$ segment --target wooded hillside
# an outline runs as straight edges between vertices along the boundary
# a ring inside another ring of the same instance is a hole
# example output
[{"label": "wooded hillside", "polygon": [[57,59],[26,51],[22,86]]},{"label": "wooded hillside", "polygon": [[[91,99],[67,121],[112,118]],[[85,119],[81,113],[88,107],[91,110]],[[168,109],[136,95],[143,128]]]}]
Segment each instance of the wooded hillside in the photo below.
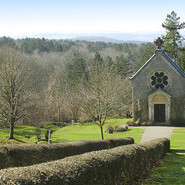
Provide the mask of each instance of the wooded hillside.
[{"label": "wooded hillside", "polygon": [[[6,60],[10,60],[9,68],[14,62],[15,68],[19,67],[20,59],[26,64],[19,71],[27,85],[18,84],[17,89],[20,85],[24,90],[24,96],[16,101],[26,101],[26,105],[22,108],[24,113],[19,119],[15,117],[15,121],[26,124],[33,124],[35,125],[44,123],[48,121],[65,121],[70,122],[73,120],[77,121],[92,120],[99,120],[100,116],[104,117],[109,115],[130,116],[132,111],[131,108],[131,89],[128,78],[153,55],[155,47],[152,43],[134,44],[130,43],[116,44],[111,43],[79,41],[59,40],[54,40],[27,38],[15,40],[8,37],[0,37],[1,54],[0,63],[2,71],[4,65],[8,69]],[[18,57],[15,61],[9,57],[13,51]],[[11,80],[9,75],[1,82],[6,86],[7,81]],[[5,123],[10,122],[6,116],[1,116],[1,120]],[[8,95],[4,102],[6,103],[7,98],[12,99]],[[1,114],[3,114],[2,110],[4,105],[1,105]],[[10,88],[10,93],[13,93],[13,89]],[[1,58],[6,58],[5,63]],[[21,107],[17,105],[16,110]],[[8,71],[11,73],[11,67]],[[16,80],[13,84],[18,83]],[[9,48],[13,48],[11,52]],[[97,107],[100,112],[97,112]]]}]

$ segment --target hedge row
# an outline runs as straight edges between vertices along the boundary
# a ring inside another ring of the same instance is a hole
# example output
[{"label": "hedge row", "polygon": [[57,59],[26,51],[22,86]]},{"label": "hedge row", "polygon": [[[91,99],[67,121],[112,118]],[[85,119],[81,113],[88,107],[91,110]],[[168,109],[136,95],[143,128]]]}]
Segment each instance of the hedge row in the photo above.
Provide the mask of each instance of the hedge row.
[{"label": "hedge row", "polygon": [[111,149],[104,150],[91,152],[79,155],[68,157],[61,160],[25,167],[16,168],[12,168],[0,170],[0,184],[18,184],[22,185],[29,184],[51,185],[55,184],[70,185],[125,185],[129,185],[137,184],[140,178],[148,172],[170,149],[170,141],[164,138],[162,139],[154,140],[150,142],[141,144],[136,144],[118,147]]},{"label": "hedge row", "polygon": [[115,139],[99,140],[77,141],[65,143],[52,144],[50,145],[46,144],[38,145],[34,144],[30,145],[4,145],[0,146],[0,169],[11,167],[14,167],[27,166],[40,163],[45,162],[61,159],[68,156],[76,155],[81,154],[87,152],[111,148],[123,145],[132,144],[135,142],[132,138],[125,138],[123,139]]}]

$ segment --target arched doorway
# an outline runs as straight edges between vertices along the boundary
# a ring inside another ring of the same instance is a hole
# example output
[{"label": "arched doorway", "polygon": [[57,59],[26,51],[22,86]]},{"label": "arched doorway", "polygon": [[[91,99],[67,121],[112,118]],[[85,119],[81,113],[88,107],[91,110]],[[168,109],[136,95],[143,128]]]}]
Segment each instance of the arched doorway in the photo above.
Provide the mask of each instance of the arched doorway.
[{"label": "arched doorway", "polygon": [[149,94],[148,98],[149,114],[149,121],[154,122],[170,122],[170,108],[171,104],[170,99],[171,99],[171,95],[167,93],[160,89],[159,89]]}]

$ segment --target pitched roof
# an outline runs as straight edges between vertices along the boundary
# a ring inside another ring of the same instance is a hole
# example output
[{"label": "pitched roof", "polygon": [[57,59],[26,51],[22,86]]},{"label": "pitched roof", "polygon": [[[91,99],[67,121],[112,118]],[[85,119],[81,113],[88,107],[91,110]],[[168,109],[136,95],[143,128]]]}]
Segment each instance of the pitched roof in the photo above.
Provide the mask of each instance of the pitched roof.
[{"label": "pitched roof", "polygon": [[[162,54],[174,67],[183,77],[185,77],[185,73],[172,59],[165,53],[164,49],[156,49],[156,51],[162,51]],[[137,76],[137,74],[141,71],[142,71],[143,68],[154,58],[156,54],[154,54],[140,69],[128,79],[132,79],[131,80],[136,76]]]}]

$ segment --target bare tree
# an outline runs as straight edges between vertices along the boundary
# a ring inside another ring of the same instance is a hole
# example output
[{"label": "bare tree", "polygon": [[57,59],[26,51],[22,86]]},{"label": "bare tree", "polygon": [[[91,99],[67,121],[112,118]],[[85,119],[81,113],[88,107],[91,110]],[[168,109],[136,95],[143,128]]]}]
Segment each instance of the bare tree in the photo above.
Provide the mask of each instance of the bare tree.
[{"label": "bare tree", "polygon": [[114,108],[115,95],[117,87],[117,85],[115,82],[115,77],[113,73],[112,74],[111,66],[108,65],[98,53],[96,53],[90,69],[89,72],[88,78],[82,82],[80,90],[82,106],[81,107],[81,111],[83,112],[91,118],[93,122],[99,126],[101,131],[101,136],[102,140],[104,139],[103,130],[103,126],[108,115],[108,113],[112,112]]},{"label": "bare tree", "polygon": [[116,112],[120,115],[118,116],[123,116],[123,115],[127,117],[130,117],[132,113],[132,91],[129,79],[127,78],[123,79],[123,78],[120,77],[122,76],[118,76],[117,79],[116,84],[117,82],[118,86],[116,93],[116,101],[114,105],[115,105],[115,108]]},{"label": "bare tree", "polygon": [[0,66],[1,64],[0,73],[0,117],[1,121],[6,122],[10,124],[10,134],[9,138],[12,139],[14,138],[14,128],[15,122],[26,116],[26,112],[29,106],[29,105],[28,101],[30,97],[29,80],[30,76],[26,57],[19,53],[16,49],[4,46],[0,50]]},{"label": "bare tree", "polygon": [[60,122],[61,120],[61,109],[63,104],[65,100],[66,94],[66,81],[63,71],[59,69],[55,69],[54,73],[51,76],[50,81],[48,85],[48,92],[50,99],[55,105],[57,112],[57,121]]}]

